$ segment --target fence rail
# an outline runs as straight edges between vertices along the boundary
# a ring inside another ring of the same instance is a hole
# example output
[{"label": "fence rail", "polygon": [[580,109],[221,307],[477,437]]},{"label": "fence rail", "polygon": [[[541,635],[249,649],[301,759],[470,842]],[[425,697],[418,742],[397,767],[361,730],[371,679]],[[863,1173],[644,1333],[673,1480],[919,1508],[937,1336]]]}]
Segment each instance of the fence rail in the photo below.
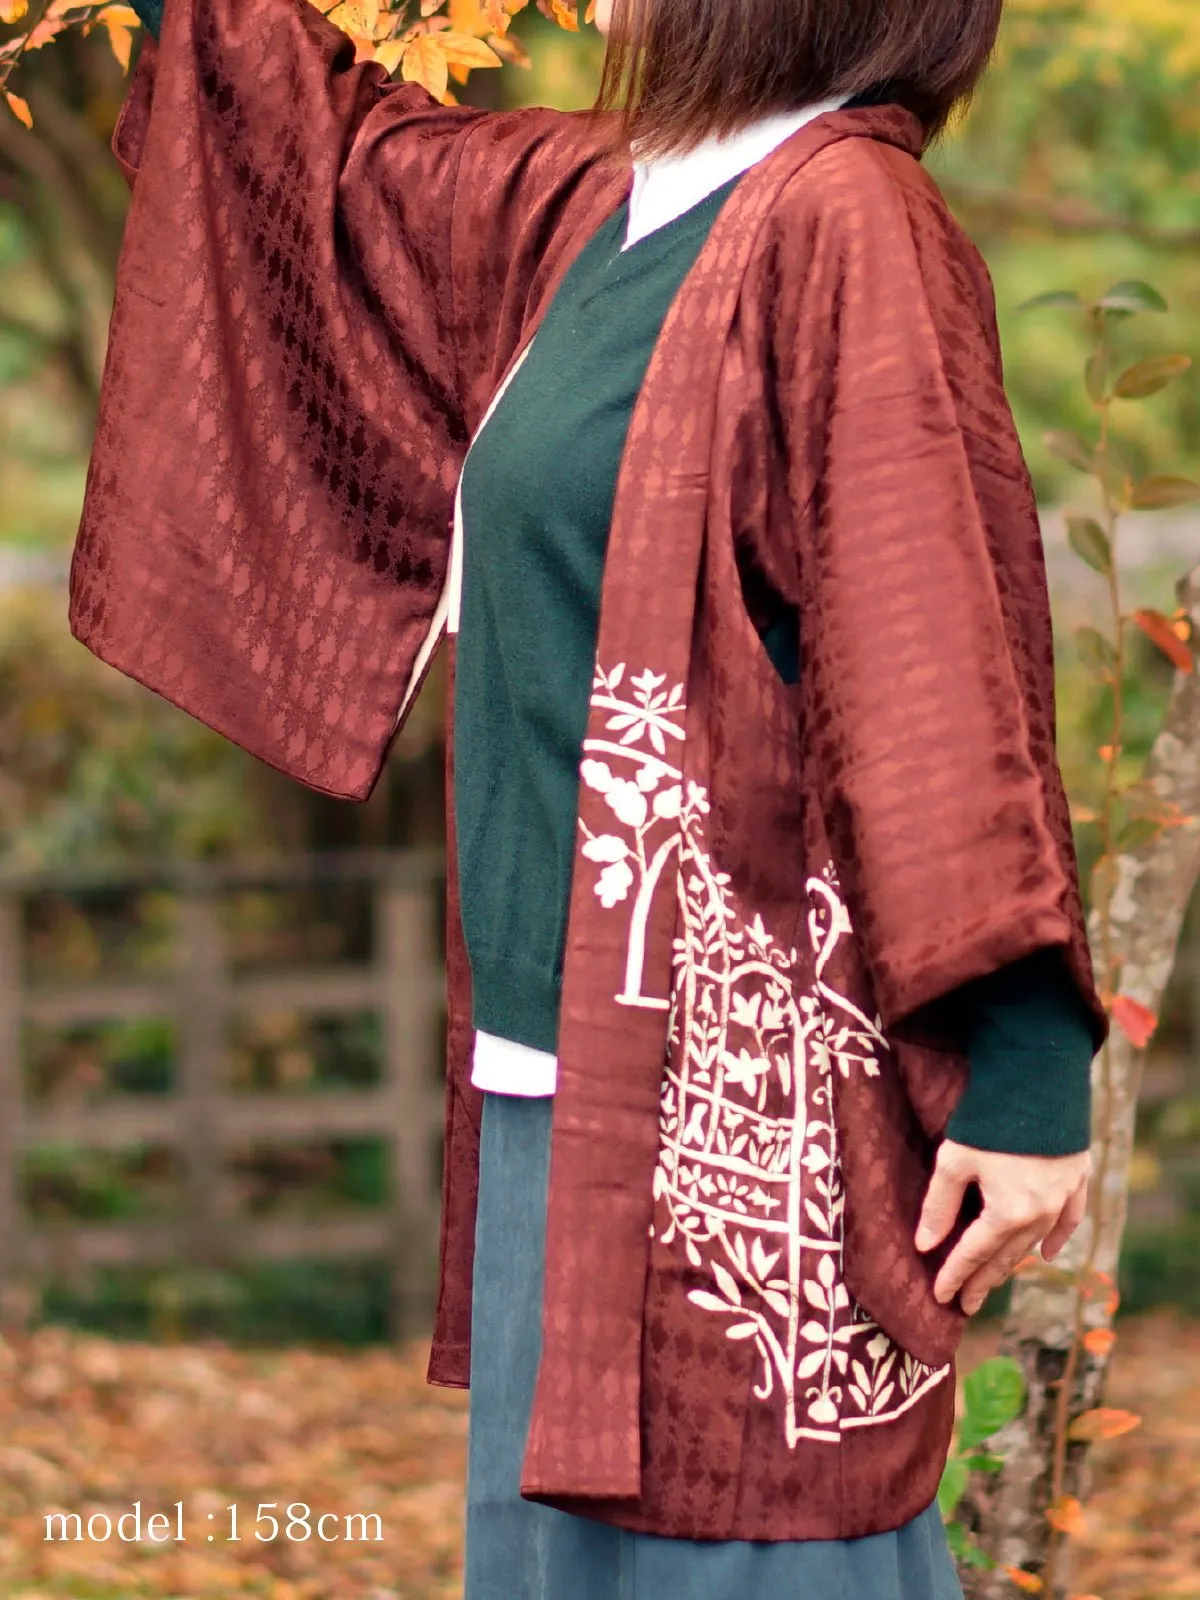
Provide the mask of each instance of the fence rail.
[{"label": "fence rail", "polygon": [[[148,869],[117,875],[0,876],[0,1284],[71,1267],[183,1262],[207,1266],[302,1257],[380,1256],[390,1264],[393,1328],[407,1333],[426,1316],[432,1291],[437,1233],[444,985],[440,935],[444,864],[439,852],[412,851]],[[178,897],[178,920],[169,972],[160,979],[38,983],[27,970],[26,907],[36,897],[166,889]],[[241,975],[233,971],[219,915],[222,895],[245,889],[293,890],[347,884],[365,885],[371,897],[373,933],[370,963],[299,967]],[[377,1136],[389,1149],[390,1193],[384,1205],[315,1220],[241,1215],[224,1176],[227,1156],[236,1145],[277,1145],[339,1136]],[[49,1144],[108,1151],[147,1145],[173,1147],[182,1169],[182,1212],[174,1222],[38,1222],[27,1213],[21,1172],[29,1151]],[[373,1087],[302,1093],[236,1091],[228,1083],[229,1026],[238,1018],[271,1011],[323,1016],[376,1012],[383,1043],[379,1079]],[[62,1029],[141,1017],[171,1018],[176,1030],[176,1069],[171,1092],[149,1096],[116,1092],[63,1106],[38,1106],[26,1093],[25,1048],[28,1025]]]}]

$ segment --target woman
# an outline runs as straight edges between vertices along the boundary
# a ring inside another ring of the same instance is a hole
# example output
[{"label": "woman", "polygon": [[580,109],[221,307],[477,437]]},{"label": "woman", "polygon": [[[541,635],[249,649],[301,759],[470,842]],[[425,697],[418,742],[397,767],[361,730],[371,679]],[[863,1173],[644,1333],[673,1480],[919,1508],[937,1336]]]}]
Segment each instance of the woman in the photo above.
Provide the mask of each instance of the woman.
[{"label": "woman", "polygon": [[1107,1026],[1092,978],[1055,740],[1050,625],[1034,500],[1003,392],[988,274],[920,166],[921,153],[984,70],[1000,0],[600,0],[610,40],[601,114],[479,113],[385,82],[302,0],[168,0],[160,46],[144,52],[115,141],[133,189],[100,421],[72,580],[72,626],[89,647],[301,781],[343,796],[367,795],[443,634],[454,646],[446,1184],[432,1381],[472,1386],[466,1573],[467,1600],[777,1600],[800,1595],[916,1600],[959,1593],[934,1501],[953,1419],[953,1356],[965,1319],[1034,1246],[1052,1258],[1084,1215],[1090,1059]]}]

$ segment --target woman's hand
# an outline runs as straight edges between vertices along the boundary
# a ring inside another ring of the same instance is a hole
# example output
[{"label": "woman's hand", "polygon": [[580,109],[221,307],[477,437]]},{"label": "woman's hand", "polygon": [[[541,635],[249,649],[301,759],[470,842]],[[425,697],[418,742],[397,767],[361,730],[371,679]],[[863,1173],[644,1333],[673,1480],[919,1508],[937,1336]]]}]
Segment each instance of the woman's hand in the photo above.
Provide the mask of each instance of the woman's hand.
[{"label": "woman's hand", "polygon": [[983,1197],[983,1213],[969,1226],[943,1266],[935,1283],[935,1297],[945,1305],[961,1291],[961,1306],[968,1316],[976,1314],[993,1288],[1004,1282],[1037,1245],[1048,1262],[1061,1250],[1087,1214],[1091,1152],[1054,1158],[983,1151],[947,1140],[941,1146],[916,1235],[916,1248],[925,1252],[945,1241],[957,1221],[967,1187],[977,1182]]}]

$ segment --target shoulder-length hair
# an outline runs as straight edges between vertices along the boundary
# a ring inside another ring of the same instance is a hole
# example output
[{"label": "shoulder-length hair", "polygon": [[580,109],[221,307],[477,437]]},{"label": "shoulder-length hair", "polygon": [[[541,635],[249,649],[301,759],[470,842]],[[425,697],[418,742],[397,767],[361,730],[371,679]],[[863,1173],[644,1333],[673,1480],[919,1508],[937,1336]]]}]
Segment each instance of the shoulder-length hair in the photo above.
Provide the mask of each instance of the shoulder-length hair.
[{"label": "shoulder-length hair", "polygon": [[710,134],[728,134],[763,114],[844,97],[899,103],[918,115],[931,141],[975,88],[993,52],[1004,0],[615,0],[597,108],[618,114],[619,137],[636,141],[645,153],[688,149]]}]

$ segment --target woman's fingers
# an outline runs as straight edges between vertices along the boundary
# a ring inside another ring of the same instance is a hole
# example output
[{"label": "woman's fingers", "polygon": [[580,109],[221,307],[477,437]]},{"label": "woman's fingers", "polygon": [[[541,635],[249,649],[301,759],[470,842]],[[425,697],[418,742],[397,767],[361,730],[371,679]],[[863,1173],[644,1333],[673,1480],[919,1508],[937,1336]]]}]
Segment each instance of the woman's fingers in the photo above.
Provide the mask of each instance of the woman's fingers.
[{"label": "woman's fingers", "polygon": [[1041,1253],[1046,1261],[1052,1260],[1066,1244],[1086,1217],[1089,1197],[1089,1180],[1085,1178],[1067,1203],[1055,1224],[1042,1242]]},{"label": "woman's fingers", "polygon": [[947,1141],[939,1149],[934,1171],[923,1207],[915,1238],[916,1249],[923,1252],[933,1249],[947,1238],[958,1218],[966,1190],[975,1177],[974,1164],[970,1158],[973,1153],[966,1147]]},{"label": "woman's fingers", "polygon": [[973,1315],[991,1290],[1005,1279],[1040,1240],[1048,1257],[1060,1249],[1085,1215],[1090,1157],[1089,1152],[1058,1158],[981,1151],[947,1141],[940,1149],[917,1234],[917,1248],[928,1249],[943,1241],[954,1227],[967,1186],[977,1182],[983,1199],[983,1214],[967,1228],[939,1272],[933,1291],[940,1303],[947,1304],[961,1291],[966,1312]]},{"label": "woman's fingers", "polygon": [[961,1290],[961,1306],[967,1315],[972,1316],[980,1309],[991,1292],[1005,1282],[1038,1243],[1041,1236],[1040,1229],[1028,1228],[1021,1234],[1007,1238],[1003,1246],[966,1281]]}]

